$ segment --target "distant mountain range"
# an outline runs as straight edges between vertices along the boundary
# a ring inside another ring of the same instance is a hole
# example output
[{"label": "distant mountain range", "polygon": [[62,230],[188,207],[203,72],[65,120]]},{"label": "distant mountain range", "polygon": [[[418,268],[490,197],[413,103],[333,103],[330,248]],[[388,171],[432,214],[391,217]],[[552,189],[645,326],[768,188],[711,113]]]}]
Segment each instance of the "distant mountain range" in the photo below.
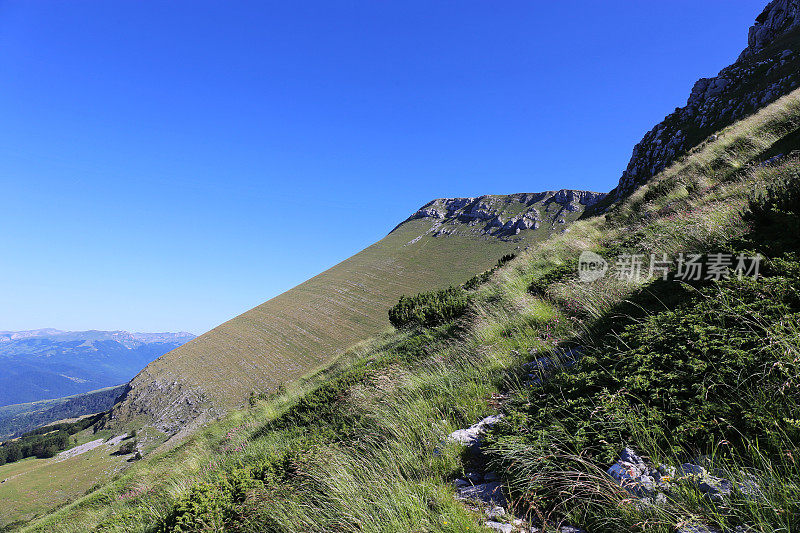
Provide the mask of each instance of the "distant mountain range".
[{"label": "distant mountain range", "polygon": [[0,331],[0,406],[64,397],[125,383],[153,360],[193,339],[194,335],[185,332],[173,333],[133,333],[125,331],[62,331],[48,328],[28,331]]}]

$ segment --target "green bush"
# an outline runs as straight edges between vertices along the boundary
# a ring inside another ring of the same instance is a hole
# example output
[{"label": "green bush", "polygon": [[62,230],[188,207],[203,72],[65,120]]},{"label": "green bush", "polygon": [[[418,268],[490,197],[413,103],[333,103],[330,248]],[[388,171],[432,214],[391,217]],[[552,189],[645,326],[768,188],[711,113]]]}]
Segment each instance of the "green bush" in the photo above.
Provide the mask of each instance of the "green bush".
[{"label": "green bush", "polygon": [[555,373],[538,386],[526,390],[507,403],[508,415],[486,440],[493,463],[521,487],[523,499],[532,507],[551,508],[566,497],[558,491],[580,475],[589,479],[617,459],[621,448],[628,445],[690,459],[706,453],[744,458],[756,451],[776,466],[786,463],[787,450],[795,450],[800,436],[796,413],[800,411],[800,324],[800,177],[790,175],[752,200],[744,219],[751,224],[748,234],[730,245],[732,249],[771,256],[762,267],[762,278],[742,277],[689,285],[657,280],[619,304],[618,309],[590,327],[584,356],[574,367]]},{"label": "green bush", "polygon": [[317,388],[306,394],[284,414],[268,423],[255,434],[255,438],[277,429],[305,428],[311,426],[318,426],[319,430],[317,434],[320,438],[334,438],[338,435],[350,434],[358,424],[358,419],[351,413],[343,413],[339,408],[340,401],[346,394],[350,387],[362,381],[367,376],[367,368],[363,365],[356,365],[339,375],[325,382]]},{"label": "green bush", "polygon": [[268,487],[281,487],[300,475],[299,467],[313,439],[301,438],[288,445],[285,449],[262,458],[259,463],[253,466],[236,468],[224,474],[216,474],[213,479],[196,483],[188,493],[173,504],[169,512],[159,521],[156,531],[160,533],[184,533],[204,531],[240,531],[242,525],[247,519],[247,509],[243,505],[249,494]]},{"label": "green bush", "polygon": [[14,441],[10,441],[4,442],[0,448],[0,464],[8,463],[17,461],[27,457],[48,458],[55,456],[58,451],[66,449],[71,443],[70,433],[62,429],[45,434],[35,433],[27,434]]},{"label": "green bush", "polygon": [[396,305],[389,310],[389,319],[392,325],[397,329],[413,327],[434,327],[453,320],[465,314],[469,307],[470,299],[466,292],[460,287],[450,287],[442,290],[427,292],[410,297],[403,296]]},{"label": "green bush", "polygon": [[224,531],[230,523],[238,518],[237,507],[243,502],[249,490],[259,485],[258,481],[253,478],[252,473],[249,469],[237,469],[213,481],[200,482],[193,486],[189,493],[176,503],[166,517],[161,520],[156,531],[160,533],[186,533],[204,531]]},{"label": "green bush", "polygon": [[118,453],[120,455],[128,455],[133,453],[137,450],[138,442],[134,437],[134,439],[123,442],[120,447]]}]

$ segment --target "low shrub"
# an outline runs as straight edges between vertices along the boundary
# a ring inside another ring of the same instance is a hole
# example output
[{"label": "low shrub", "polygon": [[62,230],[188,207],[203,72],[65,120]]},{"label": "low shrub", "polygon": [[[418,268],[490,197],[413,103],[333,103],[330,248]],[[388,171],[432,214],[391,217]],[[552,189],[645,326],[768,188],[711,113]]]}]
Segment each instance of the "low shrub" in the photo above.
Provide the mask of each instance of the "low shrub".
[{"label": "low shrub", "polygon": [[403,296],[396,305],[389,310],[389,319],[392,325],[398,329],[414,327],[432,327],[440,325],[460,317],[466,313],[470,304],[470,298],[462,287],[450,287],[442,290],[427,292],[410,297]]},{"label": "low shrub", "polygon": [[[508,414],[487,439],[489,454],[497,470],[505,471],[529,510],[554,510],[560,502],[571,501],[573,509],[579,509],[593,497],[598,502],[613,492],[607,488],[590,496],[562,492],[600,485],[604,469],[616,460],[622,447],[628,445],[670,456],[676,461],[687,460],[706,454],[737,459],[740,468],[754,468],[753,464],[742,463],[742,458],[757,456],[773,464],[771,473],[780,478],[780,468],[797,468],[787,463],[800,441],[800,427],[796,414],[800,409],[800,305],[800,177],[789,175],[751,200],[745,219],[751,225],[747,235],[730,243],[731,252],[768,255],[758,279],[746,276],[689,284],[658,280],[634,293],[618,306],[618,311],[627,309],[631,315],[610,314],[590,326],[584,356],[574,367],[555,373],[538,386],[523,390],[506,404]],[[595,509],[597,516],[609,515],[607,507]],[[796,501],[780,503],[798,512]],[[617,531],[599,526],[598,531]]]},{"label": "low shrub", "polygon": [[250,469],[236,469],[231,472],[212,481],[206,481],[195,484],[189,492],[175,504],[166,517],[161,520],[156,529],[157,533],[185,533],[203,531],[225,531],[231,523],[238,519],[238,507],[244,500],[249,490],[256,487],[261,483],[254,478]]},{"label": "low shrub", "polygon": [[138,441],[134,437],[134,439],[123,442],[120,447],[117,453],[120,455],[128,455],[134,453],[137,449],[138,445]]}]

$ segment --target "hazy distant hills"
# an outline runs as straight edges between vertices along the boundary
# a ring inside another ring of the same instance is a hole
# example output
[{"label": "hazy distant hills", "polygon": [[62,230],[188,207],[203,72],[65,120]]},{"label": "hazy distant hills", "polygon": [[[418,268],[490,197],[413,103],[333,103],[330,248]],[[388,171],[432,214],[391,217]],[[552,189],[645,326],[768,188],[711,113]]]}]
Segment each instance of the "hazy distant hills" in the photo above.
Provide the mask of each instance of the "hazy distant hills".
[{"label": "hazy distant hills", "polygon": [[73,332],[50,329],[24,331],[0,331],[0,406],[44,400],[78,394],[124,383],[153,360],[194,338],[190,333],[132,333],[124,331],[89,331]]},{"label": "hazy distant hills", "polygon": [[111,408],[115,402],[124,392],[127,384],[98,390],[71,396],[34,402],[0,406],[0,440],[15,437],[26,432],[57,421],[64,420],[105,411]]}]

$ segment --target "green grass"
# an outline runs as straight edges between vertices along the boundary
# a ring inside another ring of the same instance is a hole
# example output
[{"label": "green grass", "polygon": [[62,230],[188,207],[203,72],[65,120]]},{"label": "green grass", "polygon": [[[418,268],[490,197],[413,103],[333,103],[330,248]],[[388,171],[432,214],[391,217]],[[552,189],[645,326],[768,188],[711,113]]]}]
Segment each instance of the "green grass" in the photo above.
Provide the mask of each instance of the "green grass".
[{"label": "green grass", "polygon": [[[125,458],[111,455],[112,449],[104,445],[77,456],[63,460],[58,457],[47,459],[28,458],[21,461],[0,466],[0,481],[7,480],[0,484],[0,528],[18,521],[27,521],[44,514],[56,507],[62,506],[65,502],[77,499],[92,487],[107,483],[112,477],[126,467]],[[78,444],[112,436],[111,432],[105,430],[94,435],[90,429],[76,435]]]}]

